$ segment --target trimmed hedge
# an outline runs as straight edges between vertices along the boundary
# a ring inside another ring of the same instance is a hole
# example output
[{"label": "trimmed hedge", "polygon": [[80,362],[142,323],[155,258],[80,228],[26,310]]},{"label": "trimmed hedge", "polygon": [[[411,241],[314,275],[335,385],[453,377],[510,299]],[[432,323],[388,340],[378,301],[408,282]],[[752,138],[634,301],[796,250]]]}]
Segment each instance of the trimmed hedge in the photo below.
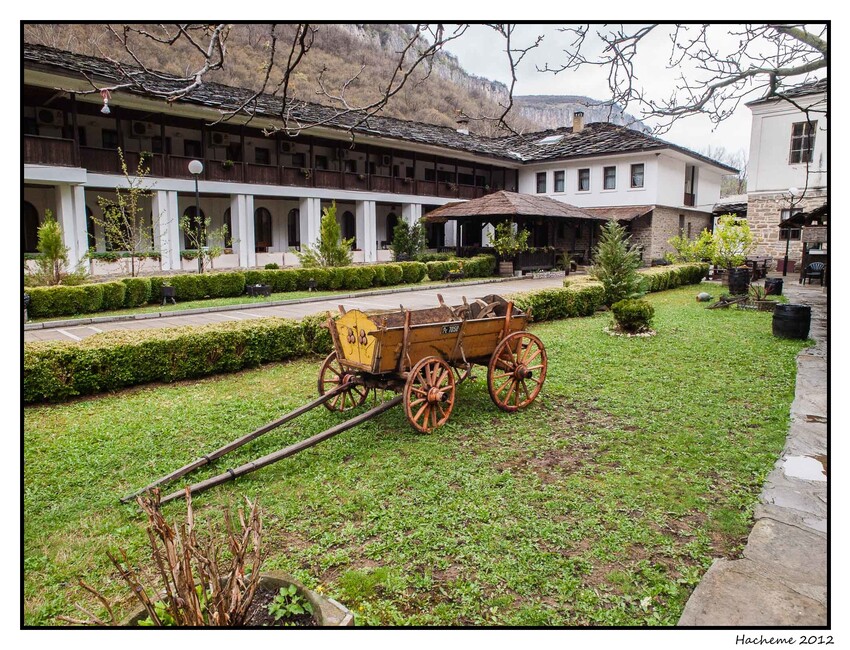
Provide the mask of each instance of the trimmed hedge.
[{"label": "trimmed hedge", "polygon": [[625,299],[611,304],[611,310],[617,325],[623,331],[632,333],[641,331],[643,329],[649,328],[654,314],[654,309],[652,305],[645,300],[637,299]]},{"label": "trimmed hedge", "polygon": [[492,255],[482,254],[470,258],[458,259],[454,259],[443,261],[434,261],[426,263],[428,278],[433,281],[442,280],[449,271],[454,271],[462,269],[466,277],[488,277],[494,275],[496,267],[496,257]]},{"label": "trimmed hedge", "polygon": [[329,332],[320,326],[324,318],[315,315],[299,322],[276,318],[193,327],[107,332],[74,343],[52,342],[26,343],[24,351],[24,403],[65,400],[72,397],[110,391],[129,386],[151,382],[170,382],[238,370],[313,353],[327,354],[332,347]]},{"label": "trimmed hedge", "polygon": [[514,303],[523,311],[531,310],[531,317],[534,322],[576,317],[591,316],[598,309],[604,305],[605,292],[601,284],[589,284],[580,288],[561,288],[547,289],[513,296]]},{"label": "trimmed hedge", "polygon": [[642,277],[641,289],[649,293],[671,289],[681,286],[700,283],[708,274],[709,264],[696,263],[662,267],[654,267],[641,272]]}]

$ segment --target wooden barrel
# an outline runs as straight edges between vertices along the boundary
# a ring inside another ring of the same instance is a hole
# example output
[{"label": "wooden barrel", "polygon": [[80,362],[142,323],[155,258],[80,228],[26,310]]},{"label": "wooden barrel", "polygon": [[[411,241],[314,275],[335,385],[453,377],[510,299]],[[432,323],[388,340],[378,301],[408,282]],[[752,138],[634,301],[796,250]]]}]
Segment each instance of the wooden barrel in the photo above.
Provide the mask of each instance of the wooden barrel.
[{"label": "wooden barrel", "polygon": [[765,281],[765,288],[767,295],[773,295],[778,296],[782,295],[783,287],[783,278],[767,278]]},{"label": "wooden barrel", "polygon": [[811,321],[811,307],[805,305],[789,304],[777,304],[774,310],[772,325],[773,335],[784,338],[799,339],[807,339]]},{"label": "wooden barrel", "polygon": [[747,294],[750,282],[751,272],[749,268],[731,268],[728,272],[728,283],[730,295],[742,295]]}]

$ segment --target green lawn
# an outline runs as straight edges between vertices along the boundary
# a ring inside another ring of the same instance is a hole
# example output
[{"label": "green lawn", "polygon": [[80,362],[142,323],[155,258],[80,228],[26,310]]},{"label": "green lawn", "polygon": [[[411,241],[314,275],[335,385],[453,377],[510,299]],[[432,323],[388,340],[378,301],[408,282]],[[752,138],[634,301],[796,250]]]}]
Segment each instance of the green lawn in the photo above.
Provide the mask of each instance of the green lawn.
[{"label": "green lawn", "polygon": [[[795,355],[805,343],[772,338],[770,313],[707,309],[693,300],[699,286],[648,296],[656,309],[657,337],[626,339],[603,334],[609,315],[542,324],[532,328],[547,346],[550,372],[540,398],[528,409],[512,416],[495,409],[486,391],[486,370],[461,387],[450,422],[432,435],[415,434],[399,409],[292,458],[196,497],[196,519],[220,523],[222,505],[236,506],[244,496],[261,500],[269,568],[286,570],[349,606],[362,624],[469,625],[674,625],[694,585],[716,556],[734,556],[744,545],[761,485],[783,446],[794,385]],[[113,395],[25,409],[25,622],[51,626],[58,614],[74,614],[72,602],[94,603],[73,586],[78,576],[103,590],[125,610],[132,604],[106,557],[106,549],[125,548],[134,560],[144,560],[143,520],[135,505],[120,505],[117,498],[313,397],[318,358],[187,383],[134,389]],[[197,481],[330,426],[341,418],[322,409],[305,416],[297,426],[272,432],[190,477]],[[166,516],[176,520],[186,511],[179,503],[165,505]]]}]

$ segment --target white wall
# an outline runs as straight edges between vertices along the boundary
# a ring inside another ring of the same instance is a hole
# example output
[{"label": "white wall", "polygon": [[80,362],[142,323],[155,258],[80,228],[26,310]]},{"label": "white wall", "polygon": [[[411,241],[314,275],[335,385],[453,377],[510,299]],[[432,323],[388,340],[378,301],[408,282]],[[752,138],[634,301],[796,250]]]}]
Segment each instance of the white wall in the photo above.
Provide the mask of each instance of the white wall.
[{"label": "white wall", "polygon": [[[748,183],[748,192],[786,191],[792,187],[804,188],[807,184],[807,167],[805,163],[789,164],[792,124],[805,121],[805,114],[786,101],[777,101],[769,104],[751,106],[752,118]],[[808,188],[827,187],[827,145],[828,125],[827,116],[821,111],[811,113],[811,119],[817,120],[813,160],[808,166]],[[821,94],[795,99],[797,103],[804,107],[812,106],[825,100],[825,96]],[[820,104],[819,109],[823,109],[824,104]]]},{"label": "white wall", "polygon": [[[519,192],[556,199],[581,207],[599,207],[652,204],[656,203],[657,173],[656,155],[641,154],[637,156],[632,155],[601,157],[592,159],[535,165],[519,170]],[[630,188],[630,165],[644,163],[644,188]],[[617,167],[616,188],[612,190],[603,190],[603,169],[606,165]],[[590,168],[590,192],[578,192],[578,169]],[[538,195],[536,187],[536,176],[538,172],[547,172],[547,193]],[[554,192],[554,171],[565,171],[565,192]]]}]

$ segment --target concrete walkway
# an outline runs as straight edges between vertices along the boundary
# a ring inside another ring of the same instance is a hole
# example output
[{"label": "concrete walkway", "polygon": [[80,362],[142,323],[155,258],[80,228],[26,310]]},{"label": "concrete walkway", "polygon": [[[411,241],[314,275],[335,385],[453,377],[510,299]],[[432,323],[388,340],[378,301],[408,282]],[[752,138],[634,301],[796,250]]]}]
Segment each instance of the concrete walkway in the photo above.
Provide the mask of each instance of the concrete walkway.
[{"label": "concrete walkway", "polygon": [[785,277],[784,293],[791,303],[811,305],[812,309],[811,337],[817,346],[802,351],[797,358],[796,394],[791,407],[791,423],[783,452],[767,479],[755,513],[755,523],[740,560],[719,559],[714,562],[690,598],[679,622],[680,626],[715,626],[760,627],[789,626],[814,627],[827,626],[827,295],[819,285],[800,286],[794,277]]},{"label": "concrete walkway", "polygon": [[366,292],[362,294],[347,294],[321,299],[240,305],[175,312],[140,314],[131,319],[97,318],[59,321],[25,326],[24,342],[52,340],[76,341],[101,332],[115,330],[133,330],[239,321],[273,316],[296,319],[309,315],[329,311],[335,314],[340,304],[347,309],[374,310],[398,309],[399,305],[413,309],[432,307],[439,305],[437,294],[441,294],[449,305],[461,304],[464,296],[471,299],[491,294],[507,294],[562,286],[565,278],[562,274],[556,277],[497,280],[490,279],[477,282],[468,282],[445,285],[435,285],[421,289],[390,289]]}]

